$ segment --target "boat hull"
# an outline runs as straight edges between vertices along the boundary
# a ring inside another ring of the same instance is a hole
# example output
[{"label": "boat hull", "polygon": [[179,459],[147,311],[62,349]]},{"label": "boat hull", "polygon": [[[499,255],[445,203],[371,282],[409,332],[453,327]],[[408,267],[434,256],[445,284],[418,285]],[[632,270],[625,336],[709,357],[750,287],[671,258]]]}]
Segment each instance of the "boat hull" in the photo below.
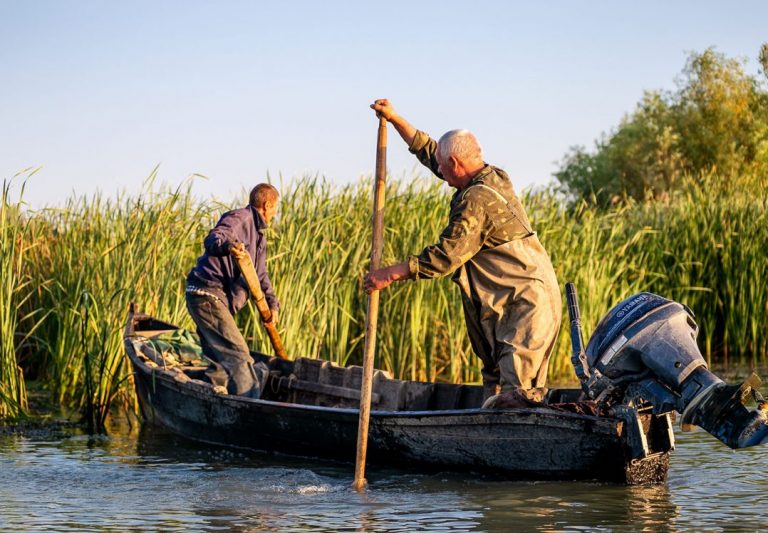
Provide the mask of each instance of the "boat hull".
[{"label": "boat hull", "polygon": [[[368,458],[371,462],[423,469],[444,469],[495,473],[518,479],[599,479],[633,484],[660,482],[666,479],[668,450],[633,459],[625,422],[621,420],[563,412],[546,408],[522,408],[502,410],[472,409],[436,411],[371,411]],[[189,378],[183,374],[148,364],[137,356],[129,338],[125,344],[133,367],[135,384],[143,415],[146,420],[190,439],[218,445],[354,461],[356,450],[358,410],[287,403],[216,394],[210,385]]]}]

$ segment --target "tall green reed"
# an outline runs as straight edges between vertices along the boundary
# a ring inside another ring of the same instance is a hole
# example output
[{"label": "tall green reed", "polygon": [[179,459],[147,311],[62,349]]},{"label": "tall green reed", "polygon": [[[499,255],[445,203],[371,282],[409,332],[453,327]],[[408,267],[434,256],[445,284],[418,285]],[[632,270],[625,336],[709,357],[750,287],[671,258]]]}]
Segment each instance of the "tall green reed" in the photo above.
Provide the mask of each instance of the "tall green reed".
[{"label": "tall green reed", "polygon": [[[635,292],[650,291],[686,304],[695,312],[700,329],[699,340],[702,350],[709,361],[727,362],[731,352],[739,364],[764,361],[768,353],[768,323],[765,319],[768,308],[768,255],[765,251],[768,243],[768,199],[762,192],[768,184],[765,176],[744,176],[737,180],[725,180],[715,174],[688,179],[685,188],[665,202],[641,203],[626,201],[607,211],[600,211],[583,203],[571,211],[561,207],[550,194],[527,198],[540,229],[544,228],[543,242],[552,256],[561,283],[573,279],[580,291],[586,333],[592,332],[599,319],[612,305]],[[554,373],[568,373],[567,345],[561,342],[553,366]],[[560,335],[569,335],[564,323]]]},{"label": "tall green reed", "polygon": [[[15,286],[19,313],[43,320],[14,320],[3,304],[3,340],[11,330],[24,335],[37,328],[26,344],[36,348],[34,357],[25,364],[47,383],[61,403],[81,409],[95,429],[103,426],[112,404],[134,405],[121,336],[129,301],[136,301],[144,311],[191,328],[184,304],[184,279],[202,249],[203,238],[225,210],[246,204],[245,196],[227,205],[193,199],[187,183],[176,190],[154,186],[154,173],[141,193],[109,199],[99,195],[68,198],[62,207],[21,215],[18,205],[4,202],[4,235],[25,234],[24,246],[35,253],[9,252],[18,240],[3,238],[1,261],[11,261],[15,278],[2,277],[4,299]],[[694,182],[667,202],[648,204],[626,201],[604,212],[586,203],[566,207],[555,194],[545,191],[523,194],[523,202],[554,264],[561,284],[573,280],[579,289],[585,331],[588,335],[610,307],[637,291],[651,291],[687,304],[698,316],[702,349],[712,361],[737,358],[744,362],[764,361],[768,350],[768,266],[765,252],[768,235],[765,194],[765,177],[746,176],[738,187],[713,175]],[[336,188],[319,178],[306,177],[281,187],[281,216],[268,233],[268,270],[283,305],[279,327],[289,355],[321,358],[341,364],[360,364],[367,302],[360,283],[370,258],[371,180]],[[476,383],[481,375],[465,331],[459,292],[448,279],[397,283],[382,294],[376,365],[401,378]],[[436,182],[415,179],[388,185],[385,218],[384,265],[399,261],[434,242],[447,221],[450,190]],[[255,350],[272,351],[252,307],[237,316],[240,327]],[[572,378],[566,320],[549,370],[552,378]],[[10,380],[11,356],[3,341],[3,380]]]},{"label": "tall green reed", "polygon": [[173,321],[186,322],[182,274],[188,267],[199,232],[210,225],[209,208],[192,201],[187,184],[175,190],[152,191],[152,176],[146,189],[137,196],[106,199],[101,195],[70,198],[62,208],[44,210],[39,216],[43,223],[36,225],[37,237],[42,243],[40,252],[30,261],[29,270],[36,279],[53,281],[37,292],[35,305],[52,311],[41,326],[41,334],[48,340],[48,349],[40,353],[37,363],[59,401],[81,409],[94,429],[103,428],[111,406],[118,400],[127,405],[134,402],[133,392],[125,385],[130,375],[123,353],[122,333],[129,303],[135,301],[146,311]]},{"label": "tall green reed", "polygon": [[[23,370],[18,361],[19,350],[37,328],[36,317],[40,314],[40,310],[34,310],[25,314],[23,309],[25,304],[32,295],[31,286],[32,282],[25,273],[25,262],[32,246],[29,237],[29,220],[23,210],[23,197],[26,180],[37,171],[29,169],[17,175],[12,179],[3,181],[0,202],[0,419],[15,419],[25,415],[27,408],[27,398]],[[17,197],[14,201],[11,190],[13,183],[18,179],[23,180]],[[25,327],[19,328],[22,323]]]}]

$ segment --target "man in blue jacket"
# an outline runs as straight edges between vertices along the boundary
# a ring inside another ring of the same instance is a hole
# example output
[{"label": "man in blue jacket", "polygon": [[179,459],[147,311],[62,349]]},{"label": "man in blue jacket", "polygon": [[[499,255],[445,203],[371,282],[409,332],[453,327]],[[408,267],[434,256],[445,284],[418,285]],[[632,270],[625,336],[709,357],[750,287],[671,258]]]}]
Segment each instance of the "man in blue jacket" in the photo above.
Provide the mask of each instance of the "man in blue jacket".
[{"label": "man in blue jacket", "polygon": [[204,240],[204,254],[197,259],[196,265],[188,274],[186,292],[187,308],[197,327],[204,354],[213,362],[206,374],[214,385],[223,387],[231,394],[258,397],[260,393],[260,384],[252,365],[253,361],[249,348],[234,320],[234,315],[247,303],[250,293],[231,252],[233,246],[241,242],[253,261],[263,292],[271,310],[273,322],[277,320],[280,305],[266,270],[266,241],[265,230],[277,212],[279,197],[277,189],[271,185],[262,183],[254,187],[250,194],[248,206],[225,213]]}]

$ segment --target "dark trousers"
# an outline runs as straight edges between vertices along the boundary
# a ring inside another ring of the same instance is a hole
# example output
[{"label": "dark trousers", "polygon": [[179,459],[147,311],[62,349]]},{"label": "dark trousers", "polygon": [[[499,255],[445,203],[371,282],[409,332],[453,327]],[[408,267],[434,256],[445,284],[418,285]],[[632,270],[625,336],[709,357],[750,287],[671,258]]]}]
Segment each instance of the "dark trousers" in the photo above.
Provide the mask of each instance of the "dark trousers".
[{"label": "dark trousers", "polygon": [[229,394],[241,395],[258,398],[260,394],[260,387],[252,365],[253,361],[249,348],[228,309],[221,301],[214,297],[186,292],[187,308],[197,327],[197,331],[201,341],[203,352],[213,363],[205,373],[213,384],[225,387]]}]

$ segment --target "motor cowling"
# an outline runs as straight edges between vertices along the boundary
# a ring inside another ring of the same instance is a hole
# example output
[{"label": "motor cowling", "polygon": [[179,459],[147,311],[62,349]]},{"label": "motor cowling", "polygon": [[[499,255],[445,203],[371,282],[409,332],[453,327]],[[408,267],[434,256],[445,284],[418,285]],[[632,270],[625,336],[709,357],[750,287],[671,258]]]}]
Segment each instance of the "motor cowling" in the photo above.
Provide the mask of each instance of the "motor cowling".
[{"label": "motor cowling", "polygon": [[[697,424],[732,448],[748,447],[768,441],[768,405],[757,392],[761,380],[754,374],[739,386],[729,386],[709,370],[696,342],[698,328],[692,311],[684,305],[651,293],[643,292],[627,298],[611,309],[598,325],[584,350],[580,330],[577,339],[573,336],[580,327],[575,290],[570,283],[567,289],[572,326],[571,330],[574,348],[573,361],[584,390],[589,397],[608,404],[625,404],[630,401],[642,400],[651,404],[656,414],[675,410],[682,414],[681,423],[684,429]],[[752,396],[757,400],[757,409],[751,411],[744,405]]]}]

